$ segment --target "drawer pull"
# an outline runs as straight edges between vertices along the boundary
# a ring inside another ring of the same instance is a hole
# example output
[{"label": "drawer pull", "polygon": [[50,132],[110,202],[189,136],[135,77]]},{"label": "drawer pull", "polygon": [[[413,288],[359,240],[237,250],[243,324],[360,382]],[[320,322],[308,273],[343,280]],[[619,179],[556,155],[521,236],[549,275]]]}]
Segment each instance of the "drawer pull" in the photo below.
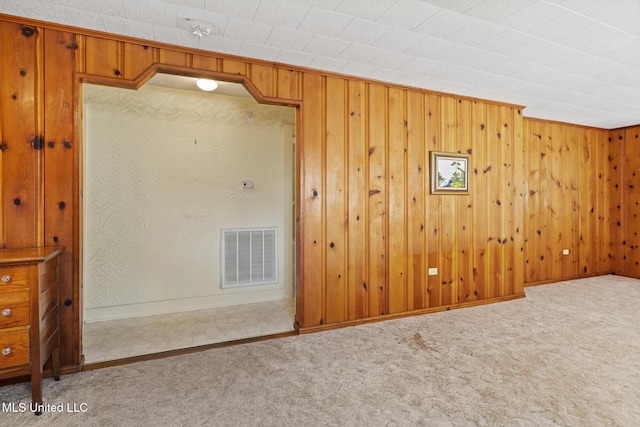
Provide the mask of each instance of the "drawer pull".
[{"label": "drawer pull", "polygon": [[9,283],[7,282],[11,281],[11,278],[13,278],[9,275],[3,275],[1,279],[3,283]]},{"label": "drawer pull", "polygon": [[11,348],[9,347],[2,349],[2,355],[7,356],[11,353]]},{"label": "drawer pull", "polygon": [[6,308],[2,310],[2,315],[6,317],[10,316],[11,314],[11,309],[7,308]]}]

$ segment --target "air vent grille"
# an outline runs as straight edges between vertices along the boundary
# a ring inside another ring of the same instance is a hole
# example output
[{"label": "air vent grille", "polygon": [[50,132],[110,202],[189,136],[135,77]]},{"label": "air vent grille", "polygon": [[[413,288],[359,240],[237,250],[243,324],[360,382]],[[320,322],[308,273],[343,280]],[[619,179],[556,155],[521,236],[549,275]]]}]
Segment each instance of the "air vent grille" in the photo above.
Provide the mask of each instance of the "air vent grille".
[{"label": "air vent grille", "polygon": [[222,288],[228,288],[244,286],[250,286],[276,283],[278,279],[276,258],[277,230],[273,228],[265,228],[261,229],[244,229],[222,230],[221,248],[222,260]]}]

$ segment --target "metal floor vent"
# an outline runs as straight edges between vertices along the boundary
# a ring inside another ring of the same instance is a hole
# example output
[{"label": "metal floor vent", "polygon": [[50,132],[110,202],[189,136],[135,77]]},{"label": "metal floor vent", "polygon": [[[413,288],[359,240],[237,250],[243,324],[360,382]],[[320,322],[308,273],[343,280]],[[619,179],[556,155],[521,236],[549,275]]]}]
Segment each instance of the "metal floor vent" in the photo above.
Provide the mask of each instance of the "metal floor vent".
[{"label": "metal floor vent", "polygon": [[278,279],[276,253],[277,228],[264,228],[262,229],[233,229],[221,230],[222,236],[221,242],[222,266],[222,277],[221,288],[228,288],[259,285],[276,283]]}]

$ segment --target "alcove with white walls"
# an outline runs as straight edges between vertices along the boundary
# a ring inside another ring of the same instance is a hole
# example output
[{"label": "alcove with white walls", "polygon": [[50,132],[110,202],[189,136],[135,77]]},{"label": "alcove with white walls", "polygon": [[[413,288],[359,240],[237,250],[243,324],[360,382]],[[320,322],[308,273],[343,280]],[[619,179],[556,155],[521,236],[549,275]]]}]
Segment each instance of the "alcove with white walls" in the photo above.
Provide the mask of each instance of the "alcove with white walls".
[{"label": "alcove with white walls", "polygon": [[[235,96],[244,92],[239,84],[225,95],[148,84],[137,90],[132,90],[85,84],[83,90],[84,111],[83,270],[85,322],[92,322],[294,298],[294,210],[295,108],[261,105],[249,96]],[[222,286],[221,232],[228,229],[239,230],[276,229],[277,279],[259,285]]]}]

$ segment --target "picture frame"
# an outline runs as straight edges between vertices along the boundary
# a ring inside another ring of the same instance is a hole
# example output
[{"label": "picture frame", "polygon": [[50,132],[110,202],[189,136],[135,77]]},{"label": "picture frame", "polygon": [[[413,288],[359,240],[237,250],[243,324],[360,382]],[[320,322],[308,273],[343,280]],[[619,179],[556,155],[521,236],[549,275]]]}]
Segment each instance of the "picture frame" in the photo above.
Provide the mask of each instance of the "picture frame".
[{"label": "picture frame", "polygon": [[431,154],[431,163],[430,167],[431,177],[430,181],[431,187],[431,194],[469,194],[469,166],[470,156],[467,154],[457,153],[439,152],[433,151]]}]

